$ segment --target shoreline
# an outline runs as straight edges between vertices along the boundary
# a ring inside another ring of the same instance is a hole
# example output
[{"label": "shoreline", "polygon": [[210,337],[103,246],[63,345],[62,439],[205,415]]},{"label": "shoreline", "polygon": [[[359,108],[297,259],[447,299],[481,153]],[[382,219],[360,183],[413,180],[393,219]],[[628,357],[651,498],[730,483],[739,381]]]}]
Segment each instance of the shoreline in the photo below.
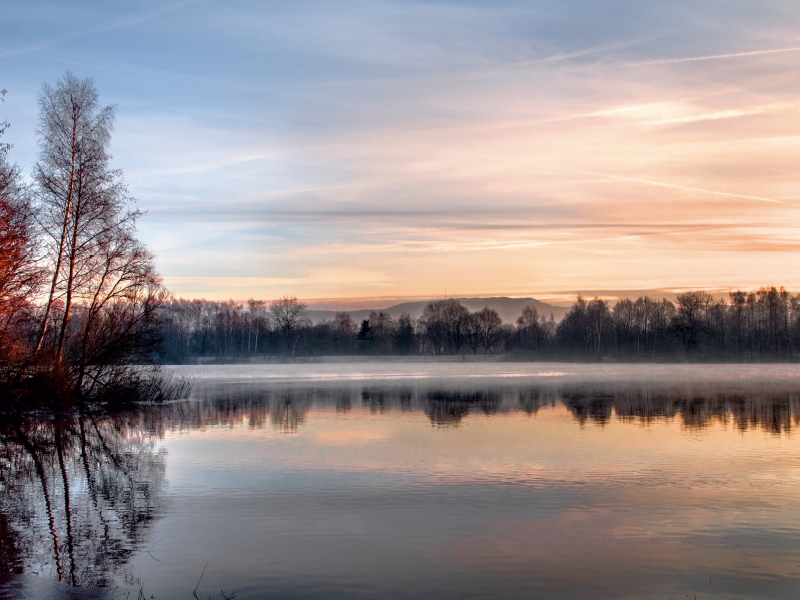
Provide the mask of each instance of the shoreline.
[{"label": "shoreline", "polygon": [[337,355],[282,357],[196,357],[189,362],[179,363],[157,363],[161,367],[240,365],[238,366],[310,364],[352,364],[455,363],[565,364],[574,365],[789,365],[800,364],[800,359],[788,360],[723,360],[713,357],[706,359],[688,360],[684,357],[671,357],[632,359],[626,360],[607,357],[597,360],[582,360],[556,356],[548,358],[511,354],[478,355],[464,354],[460,355]]}]

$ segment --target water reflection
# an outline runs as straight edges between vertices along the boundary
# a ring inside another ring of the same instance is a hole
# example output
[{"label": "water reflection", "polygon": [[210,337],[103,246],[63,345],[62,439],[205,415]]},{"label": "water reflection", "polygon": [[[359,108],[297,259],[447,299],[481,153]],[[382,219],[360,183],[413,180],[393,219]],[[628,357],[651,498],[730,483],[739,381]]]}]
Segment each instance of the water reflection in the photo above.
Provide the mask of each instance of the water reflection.
[{"label": "water reflection", "polygon": [[[750,507],[768,504],[754,485],[794,485],[788,475],[760,480],[774,447],[737,457],[738,480],[726,472],[727,447],[705,448],[686,448],[673,437],[631,444],[618,430],[664,423],[694,434],[724,423],[728,429],[765,431],[778,448],[800,422],[800,396],[793,378],[769,382],[672,380],[624,381],[549,378],[545,381],[441,378],[386,381],[371,378],[323,382],[200,380],[190,401],[120,413],[87,412],[55,415],[5,415],[0,420],[0,572],[29,573],[88,588],[135,582],[134,562],[143,555],[148,568],[163,567],[171,578],[178,566],[160,559],[231,543],[234,555],[225,565],[232,578],[257,577],[258,569],[236,569],[251,559],[269,564],[285,595],[292,591],[292,579],[316,567],[320,595],[336,577],[318,565],[350,557],[341,570],[365,590],[386,585],[382,576],[348,570],[384,556],[400,576],[424,572],[416,592],[425,592],[445,570],[496,573],[512,569],[520,587],[541,585],[544,596],[560,595],[576,558],[588,543],[594,556],[604,555],[609,538],[618,546],[609,556],[638,565],[641,581],[649,581],[658,561],[680,560],[670,549],[676,535],[701,561],[725,545],[714,521],[721,513],[726,535],[759,547],[765,566],[752,567],[755,579],[770,570],[776,545],[790,546],[799,538],[784,506],[770,497],[771,509],[785,521],[769,530]],[[179,448],[181,438],[193,451],[169,459],[183,466],[173,474],[185,491],[179,507],[167,511],[167,447]],[[559,552],[562,568],[552,563],[541,576],[563,577],[549,588],[524,575],[535,555],[547,564],[548,553]],[[203,563],[221,559],[214,554],[179,564],[186,574],[172,593],[189,592]],[[609,597],[617,595],[616,580],[627,568],[616,563],[591,577],[605,577]],[[169,539],[152,533],[157,523],[167,515],[174,521]],[[469,420],[481,423],[480,438],[467,435]],[[651,537],[650,559],[642,558],[643,539]],[[730,546],[731,561],[752,558]],[[146,556],[155,541],[165,555]],[[432,565],[443,556],[451,561],[434,572]],[[199,544],[192,536],[203,534],[210,538]],[[252,584],[257,598],[263,578]],[[684,512],[672,512],[680,497]],[[705,513],[705,501],[712,503],[714,513]],[[730,515],[744,526],[726,524]],[[796,565],[787,557],[787,573]],[[195,508],[207,500],[214,507]],[[393,562],[401,554],[406,566]]]},{"label": "water reflection", "polygon": [[88,412],[83,414],[39,415],[5,415],[0,423],[1,454],[0,459],[0,559],[2,572],[31,573],[56,579],[74,586],[107,586],[117,580],[130,581],[132,576],[125,568],[130,556],[148,537],[152,523],[163,514],[163,496],[166,455],[154,449],[159,428],[154,418],[145,426],[144,412],[112,415]]},{"label": "water reflection", "polygon": [[680,419],[683,428],[700,430],[717,423],[731,424],[742,432],[755,427],[774,434],[789,433],[800,421],[800,392],[792,385],[758,386],[748,390],[741,385],[690,387],[662,382],[642,384],[606,384],[492,385],[472,386],[461,381],[459,385],[427,384],[399,385],[383,385],[372,383],[356,386],[306,386],[302,387],[245,383],[205,384],[195,395],[204,401],[200,403],[190,401],[174,406],[166,417],[172,427],[189,428],[247,423],[253,428],[261,428],[267,423],[283,433],[296,433],[313,406],[332,406],[340,413],[366,409],[372,413],[422,411],[435,427],[457,427],[472,414],[490,415],[518,411],[535,416],[541,409],[563,404],[580,424],[605,425],[613,419],[645,425],[661,420]]},{"label": "water reflection", "polygon": [[620,420],[645,424],[662,419],[672,419],[678,417],[686,429],[703,429],[716,422],[730,424],[742,431],[757,427],[774,434],[789,433],[800,421],[800,395],[793,389],[753,390],[748,393],[737,390],[702,390],[659,388],[601,390],[581,388],[575,389],[568,388],[560,392],[559,398],[582,425],[588,421],[600,424],[608,423],[614,416]]}]

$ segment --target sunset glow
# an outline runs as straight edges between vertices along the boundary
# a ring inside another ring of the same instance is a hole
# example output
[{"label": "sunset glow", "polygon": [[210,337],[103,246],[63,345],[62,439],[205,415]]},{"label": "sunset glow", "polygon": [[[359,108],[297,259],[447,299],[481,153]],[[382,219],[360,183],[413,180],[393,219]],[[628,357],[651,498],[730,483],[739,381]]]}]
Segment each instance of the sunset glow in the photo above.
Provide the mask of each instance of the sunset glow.
[{"label": "sunset glow", "polygon": [[[797,253],[800,248],[800,40],[795,29],[800,6],[776,1],[767,8],[707,3],[621,3],[605,9],[593,3],[445,3],[379,2],[330,5],[186,2],[169,6],[144,2],[133,8],[80,5],[75,11],[51,11],[49,20],[27,5],[11,9],[0,27],[0,84],[8,90],[5,110],[14,160],[25,166],[35,161],[35,97],[40,85],[68,68],[95,78],[105,101],[116,103],[119,116],[112,150],[146,216],[140,227],[170,290],[185,297],[230,298],[297,296],[302,298],[437,297],[444,295],[520,295],[594,290],[717,289],[779,285],[800,290]],[[101,25],[81,26],[82,13],[91,10],[102,16]],[[74,20],[70,35],[54,35]]]}]

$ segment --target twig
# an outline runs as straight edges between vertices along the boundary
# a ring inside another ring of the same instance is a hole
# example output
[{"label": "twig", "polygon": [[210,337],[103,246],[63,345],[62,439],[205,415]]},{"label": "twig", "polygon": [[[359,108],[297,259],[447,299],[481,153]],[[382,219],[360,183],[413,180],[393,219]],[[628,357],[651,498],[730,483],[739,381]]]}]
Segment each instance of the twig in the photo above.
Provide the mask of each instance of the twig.
[{"label": "twig", "polygon": [[200,600],[197,595],[196,593],[202,580],[206,568],[207,568],[208,564],[207,562],[201,573],[200,579],[199,579],[197,584],[193,592],[193,596],[194,596],[196,600]]},{"label": "twig", "polygon": [[223,589],[221,589],[220,592],[224,599],[227,600],[234,600],[238,591],[238,590],[233,591],[231,596],[228,596],[225,594]]},{"label": "twig", "polygon": [[154,560],[158,562],[166,564],[164,562],[154,557],[151,553],[152,549],[154,549],[155,545],[167,537],[166,535],[155,542],[147,552],[148,555]]}]

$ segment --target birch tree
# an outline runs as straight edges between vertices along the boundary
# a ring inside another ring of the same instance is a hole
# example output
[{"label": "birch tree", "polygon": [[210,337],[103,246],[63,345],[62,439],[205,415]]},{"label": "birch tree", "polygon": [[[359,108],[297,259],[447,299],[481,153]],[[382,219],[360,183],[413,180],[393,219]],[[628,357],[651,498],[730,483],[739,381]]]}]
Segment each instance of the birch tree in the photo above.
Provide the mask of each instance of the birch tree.
[{"label": "birch tree", "polygon": [[[38,213],[42,233],[46,241],[50,275],[48,293],[36,344],[36,352],[40,351],[52,326],[54,341],[53,349],[56,366],[60,365],[69,332],[74,302],[89,299],[93,296],[92,285],[102,267],[101,245],[132,228],[140,212],[127,209],[130,201],[120,171],[110,169],[109,145],[115,116],[113,106],[100,107],[97,89],[91,79],[80,79],[68,72],[54,87],[44,84],[39,100],[40,117],[38,130],[40,153],[34,172]],[[54,309],[57,302],[61,305],[57,315]]]},{"label": "birch tree", "polygon": [[109,147],[114,119],[113,106],[101,107],[92,79],[78,79],[69,72],[52,87],[44,85],[40,97],[39,160],[34,169],[37,216],[47,250],[48,290],[35,347],[35,353],[43,352],[45,345],[56,373],[64,375],[80,396],[94,396],[109,388],[136,389],[139,372],[128,365],[147,361],[158,341],[158,308],[169,298],[155,269],[153,257],[136,237],[136,223],[142,212],[133,209],[121,172],[110,167]]}]

